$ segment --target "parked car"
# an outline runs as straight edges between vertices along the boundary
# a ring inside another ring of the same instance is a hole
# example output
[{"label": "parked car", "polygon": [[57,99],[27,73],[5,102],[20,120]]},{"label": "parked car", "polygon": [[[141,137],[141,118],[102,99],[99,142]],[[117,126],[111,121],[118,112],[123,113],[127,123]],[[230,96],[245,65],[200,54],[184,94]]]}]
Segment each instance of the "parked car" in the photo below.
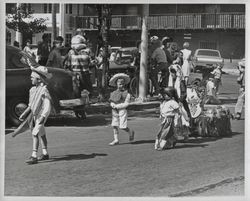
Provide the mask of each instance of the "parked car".
[{"label": "parked car", "polygon": [[109,61],[109,76],[111,76],[117,73],[128,73],[134,72],[136,67],[134,65],[133,67],[134,58],[135,60],[135,55],[138,51],[138,48],[134,47],[124,47],[126,48],[121,48],[117,50],[116,51],[113,59]]},{"label": "parked car", "polygon": [[209,49],[197,49],[194,54],[193,61],[192,60],[193,64],[194,72],[199,71],[197,70],[201,71],[204,69],[208,68],[212,68],[218,63],[223,66],[224,64],[224,59],[222,58],[219,50]]},{"label": "parked car", "polygon": [[[28,66],[26,58],[28,57],[35,62],[28,54],[21,50],[15,47],[11,46],[6,46],[6,119],[11,123],[16,126],[20,124],[19,117],[24,110],[27,106],[29,94],[29,90],[32,86],[30,77],[31,71],[30,67]],[[63,109],[61,108],[66,107],[65,102],[72,102],[70,107],[74,110],[77,108],[84,107],[86,101],[80,98],[74,97],[72,82],[72,73],[62,69],[48,67],[48,72],[52,73],[53,77],[49,82],[48,88],[49,86],[52,91],[53,89],[53,95],[59,100],[59,103],[54,103],[56,108]]]}]

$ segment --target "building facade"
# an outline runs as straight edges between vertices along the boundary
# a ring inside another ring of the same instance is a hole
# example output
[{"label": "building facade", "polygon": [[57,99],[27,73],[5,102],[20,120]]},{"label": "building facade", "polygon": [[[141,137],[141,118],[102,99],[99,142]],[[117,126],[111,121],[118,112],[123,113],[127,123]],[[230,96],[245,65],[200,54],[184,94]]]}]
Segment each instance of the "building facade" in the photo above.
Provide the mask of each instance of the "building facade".
[{"label": "building facade", "polygon": [[[150,4],[149,9],[148,24],[149,36],[156,35],[161,38],[165,36],[172,37],[174,41],[178,43],[180,49],[186,40],[190,43],[190,48],[193,52],[198,48],[210,48],[220,50],[223,58],[242,58],[245,54],[245,4]],[[94,48],[96,47],[98,31],[98,19],[95,4],[56,4],[57,12],[56,16],[57,20],[57,33],[65,38],[65,43],[70,43],[71,38],[76,28],[85,28],[87,36]],[[111,26],[110,33],[110,46],[123,46],[121,47],[135,46],[141,37],[141,21],[142,5],[138,4],[112,4]],[[52,35],[52,23],[51,4],[29,4],[31,9],[34,10],[34,16],[47,18],[47,28],[46,33]],[[42,38],[42,33],[31,36],[32,43],[37,43]],[[12,43],[15,38],[15,32],[12,31],[7,38],[7,42]],[[6,13],[8,13],[8,7],[15,6],[14,4],[6,4]]]}]

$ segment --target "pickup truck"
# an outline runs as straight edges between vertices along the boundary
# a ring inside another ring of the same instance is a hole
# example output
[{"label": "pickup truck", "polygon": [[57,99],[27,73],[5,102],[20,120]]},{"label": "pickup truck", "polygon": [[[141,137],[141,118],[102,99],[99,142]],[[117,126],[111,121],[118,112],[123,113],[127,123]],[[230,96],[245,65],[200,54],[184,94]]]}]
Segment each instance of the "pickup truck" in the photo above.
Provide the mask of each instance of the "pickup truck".
[{"label": "pickup truck", "polygon": [[219,50],[209,49],[197,49],[194,54],[192,62],[193,62],[194,72],[199,71],[201,71],[207,68],[212,68],[217,64],[221,64],[219,65],[224,66],[224,59],[222,58]]},{"label": "pickup truck", "polygon": [[[34,59],[21,50],[15,47],[11,46],[6,46],[6,97],[6,120],[10,122],[12,125],[17,126],[20,124],[19,117],[28,105],[29,90],[32,86],[30,77],[31,73],[30,67],[27,63],[26,59],[27,57],[35,62]],[[72,77],[72,73],[63,69],[48,67],[48,73],[52,73],[53,77],[49,82],[48,87],[53,91],[53,95],[58,102],[54,102],[54,106],[57,112],[63,109],[71,109],[75,111],[76,116],[81,118],[85,118],[84,108],[88,100],[88,96],[86,95],[83,97],[75,97],[73,90]]]}]

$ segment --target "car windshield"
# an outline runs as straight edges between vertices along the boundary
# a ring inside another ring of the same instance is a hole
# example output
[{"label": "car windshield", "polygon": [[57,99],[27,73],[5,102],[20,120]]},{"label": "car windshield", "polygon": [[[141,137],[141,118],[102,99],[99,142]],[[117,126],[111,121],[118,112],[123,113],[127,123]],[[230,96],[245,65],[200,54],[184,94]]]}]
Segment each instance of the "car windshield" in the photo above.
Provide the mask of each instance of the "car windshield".
[{"label": "car windshield", "polygon": [[129,51],[118,51],[116,55],[116,56],[115,60],[118,61],[127,62],[131,62],[131,61],[133,57],[132,53]]},{"label": "car windshield", "polygon": [[208,50],[199,50],[197,55],[202,56],[207,56],[220,57],[220,55],[218,51]]}]

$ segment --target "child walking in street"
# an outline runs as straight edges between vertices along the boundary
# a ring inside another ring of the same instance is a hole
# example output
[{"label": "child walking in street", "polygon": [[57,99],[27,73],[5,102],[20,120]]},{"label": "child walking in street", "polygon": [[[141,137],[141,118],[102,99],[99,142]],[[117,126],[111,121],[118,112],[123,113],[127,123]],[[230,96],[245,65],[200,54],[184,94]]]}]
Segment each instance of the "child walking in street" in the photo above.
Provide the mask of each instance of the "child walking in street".
[{"label": "child walking in street", "polygon": [[168,87],[163,89],[162,89],[161,93],[164,100],[163,101],[160,105],[160,114],[161,126],[159,131],[157,134],[155,142],[155,149],[160,151],[166,148],[171,148],[175,147],[176,139],[174,135],[174,123],[175,115],[179,113],[179,107],[177,94],[176,90],[172,87]]},{"label": "child walking in street", "polygon": [[218,95],[219,87],[221,85],[222,71],[222,66],[219,64],[215,64],[217,65],[216,67],[211,73],[214,77],[215,93],[215,95]]},{"label": "child walking in street", "polygon": [[[31,66],[32,73],[31,74],[31,81],[34,86],[30,89],[29,96],[29,103],[27,109],[23,112],[19,118],[22,121],[27,120],[32,133],[33,143],[33,149],[31,157],[25,162],[31,164],[35,164],[41,160],[49,160],[49,155],[47,149],[47,141],[45,129],[44,125],[51,111],[52,106],[52,102],[50,94],[47,88],[47,82],[46,80],[51,78],[52,74],[48,73],[48,69],[46,67],[42,66],[35,67],[35,68]],[[42,150],[42,154],[39,158],[37,155],[39,144],[39,137],[41,142]]]},{"label": "child walking in street", "polygon": [[117,87],[117,89],[110,94],[110,99],[109,99],[111,107],[112,107],[112,123],[114,139],[109,145],[112,146],[119,144],[119,140],[118,138],[119,132],[119,128],[125,131],[129,134],[129,141],[133,141],[135,132],[127,126],[127,108],[129,104],[131,95],[129,94],[127,90],[125,90],[125,85],[127,85],[130,81],[130,80],[129,76],[123,73],[119,73],[117,74],[116,74],[110,79],[109,84],[110,86]]}]

